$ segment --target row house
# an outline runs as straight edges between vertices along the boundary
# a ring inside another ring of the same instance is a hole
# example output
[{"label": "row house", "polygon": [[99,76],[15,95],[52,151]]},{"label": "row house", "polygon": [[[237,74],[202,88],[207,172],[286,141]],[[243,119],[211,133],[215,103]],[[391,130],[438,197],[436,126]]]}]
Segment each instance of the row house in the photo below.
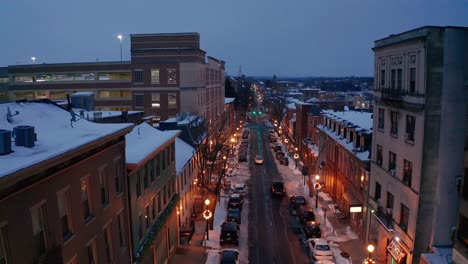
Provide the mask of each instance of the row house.
[{"label": "row house", "polygon": [[175,140],[181,131],[159,131],[146,123],[142,123],[134,128],[126,137],[126,157],[128,185],[128,202],[132,248],[134,263],[166,263],[178,243],[177,207],[180,199],[176,189],[176,177]]},{"label": "row house", "polygon": [[[457,248],[466,253],[466,244],[467,230],[463,227],[467,220],[458,214],[460,183],[464,170],[463,161],[464,157],[465,123],[467,103],[466,84],[468,77],[468,69],[466,63],[468,56],[468,28],[427,26],[387,37],[376,41],[373,49],[374,53],[375,95],[371,174],[368,205],[370,209],[369,218],[369,234],[368,241],[374,244],[376,249],[375,254],[379,262],[396,263],[419,263],[421,254],[438,247],[452,246],[455,237],[457,222],[461,224],[457,238]],[[454,254],[457,258],[461,255]]]},{"label": "row house", "polygon": [[130,34],[131,54],[131,61],[103,62],[51,63],[24,65],[17,65],[0,68],[0,101],[13,101],[21,99],[36,99],[47,98],[53,100],[65,100],[68,94],[76,92],[94,92],[96,110],[129,111],[127,110],[142,111],[153,118],[153,123],[175,116],[181,112],[191,112],[211,120],[223,112],[224,102],[224,62],[211,57],[205,57],[207,53],[200,48],[200,35],[196,33],[168,33],[164,34]]},{"label": "row house", "polygon": [[352,229],[361,239],[365,239],[367,222],[366,218],[367,212],[367,206],[366,206],[369,182],[370,160],[370,150],[372,134],[372,118],[371,113],[367,113],[352,111],[336,112],[325,109],[322,113],[322,124],[317,126],[320,134],[318,144],[320,168],[320,176],[325,185],[325,189],[340,208],[345,217],[349,217]]},{"label": "row house", "polygon": [[[71,114],[50,101],[32,102],[0,103],[0,113],[5,117],[0,120],[0,247],[0,263],[120,263],[125,264],[131,262],[131,244],[128,230],[127,183],[125,176],[125,135],[131,130],[132,124],[96,124],[83,119],[71,121]],[[12,144],[12,132],[14,140]]]}]

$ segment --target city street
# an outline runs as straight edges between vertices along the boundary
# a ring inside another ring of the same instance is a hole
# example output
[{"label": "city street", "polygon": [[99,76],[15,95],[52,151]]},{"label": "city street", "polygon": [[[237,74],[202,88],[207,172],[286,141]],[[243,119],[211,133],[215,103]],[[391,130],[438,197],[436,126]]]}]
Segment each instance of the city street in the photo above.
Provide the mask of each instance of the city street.
[{"label": "city street", "polygon": [[305,249],[300,242],[300,227],[298,221],[288,211],[288,203],[287,196],[283,199],[272,197],[270,191],[272,180],[282,180],[277,168],[266,137],[267,127],[262,124],[257,124],[253,122],[250,128],[251,157],[255,157],[259,149],[263,151],[264,165],[255,165],[252,158],[251,163],[252,176],[249,185],[250,212],[249,217],[249,263],[309,263],[309,258]]}]

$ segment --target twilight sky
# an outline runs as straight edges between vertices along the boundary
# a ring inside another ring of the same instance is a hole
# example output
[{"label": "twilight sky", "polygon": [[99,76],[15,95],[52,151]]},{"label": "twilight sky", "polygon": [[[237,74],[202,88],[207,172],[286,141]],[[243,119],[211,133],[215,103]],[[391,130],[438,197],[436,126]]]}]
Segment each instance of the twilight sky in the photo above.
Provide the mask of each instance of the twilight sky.
[{"label": "twilight sky", "polygon": [[234,1],[220,0],[80,0],[74,1],[52,0],[24,0],[6,1],[0,2],[0,66],[31,63],[30,56],[37,57],[36,63],[82,62],[89,61],[112,61],[120,59],[119,43],[116,37],[119,33],[123,34],[123,60],[129,60],[129,34],[144,33],[197,32],[201,34],[201,47],[208,55],[226,61],[227,74],[237,75],[240,65],[245,75],[284,76],[373,76],[373,53],[371,49],[374,40],[426,25],[448,26],[468,26],[468,0],[274,0],[238,0]]}]

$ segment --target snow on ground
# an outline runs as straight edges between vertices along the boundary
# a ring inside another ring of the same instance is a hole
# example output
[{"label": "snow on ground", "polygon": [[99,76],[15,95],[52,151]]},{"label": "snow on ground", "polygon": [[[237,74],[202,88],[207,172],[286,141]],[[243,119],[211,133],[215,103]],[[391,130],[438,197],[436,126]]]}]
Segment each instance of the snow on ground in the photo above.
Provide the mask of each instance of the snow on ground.
[{"label": "snow on ground", "polygon": [[[244,200],[241,216],[240,235],[240,241],[239,246],[227,245],[220,248],[219,241],[221,229],[221,224],[225,221],[227,213],[227,205],[230,193],[223,190],[219,201],[216,206],[213,224],[213,230],[210,230],[209,239],[205,245],[212,250],[207,250],[207,264],[215,264],[219,263],[219,249],[224,248],[234,248],[240,251],[239,260],[240,258],[240,263],[248,263],[248,224],[249,202],[247,196]],[[247,162],[238,162],[238,147],[237,145],[234,155],[230,155],[228,160],[229,166],[232,170],[229,177],[224,178],[231,182],[231,186],[235,184],[246,184],[247,180],[251,177],[251,172],[248,165],[250,162],[250,155],[247,155]]]}]

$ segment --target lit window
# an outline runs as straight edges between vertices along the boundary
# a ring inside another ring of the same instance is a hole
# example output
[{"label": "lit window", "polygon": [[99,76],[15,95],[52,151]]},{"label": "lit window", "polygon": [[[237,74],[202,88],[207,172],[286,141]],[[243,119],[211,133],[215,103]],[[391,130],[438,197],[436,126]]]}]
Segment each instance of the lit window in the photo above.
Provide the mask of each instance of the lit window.
[{"label": "lit window", "polygon": [[177,70],[175,69],[170,69],[166,70],[168,71],[168,84],[177,84]]},{"label": "lit window", "polygon": [[57,194],[58,198],[59,215],[60,219],[62,234],[62,238],[63,236],[64,240],[68,240],[73,234],[72,221],[71,216],[70,205],[69,190],[67,189],[62,191],[61,191]]},{"label": "lit window", "polygon": [[154,84],[159,84],[160,82],[160,73],[159,69],[152,69],[151,72],[151,83]]},{"label": "lit window", "polygon": [[160,93],[153,93],[151,94],[152,100],[152,107],[155,108],[160,108]]},{"label": "lit window", "polygon": [[169,93],[168,96],[168,108],[177,108],[177,94],[175,93]]}]

